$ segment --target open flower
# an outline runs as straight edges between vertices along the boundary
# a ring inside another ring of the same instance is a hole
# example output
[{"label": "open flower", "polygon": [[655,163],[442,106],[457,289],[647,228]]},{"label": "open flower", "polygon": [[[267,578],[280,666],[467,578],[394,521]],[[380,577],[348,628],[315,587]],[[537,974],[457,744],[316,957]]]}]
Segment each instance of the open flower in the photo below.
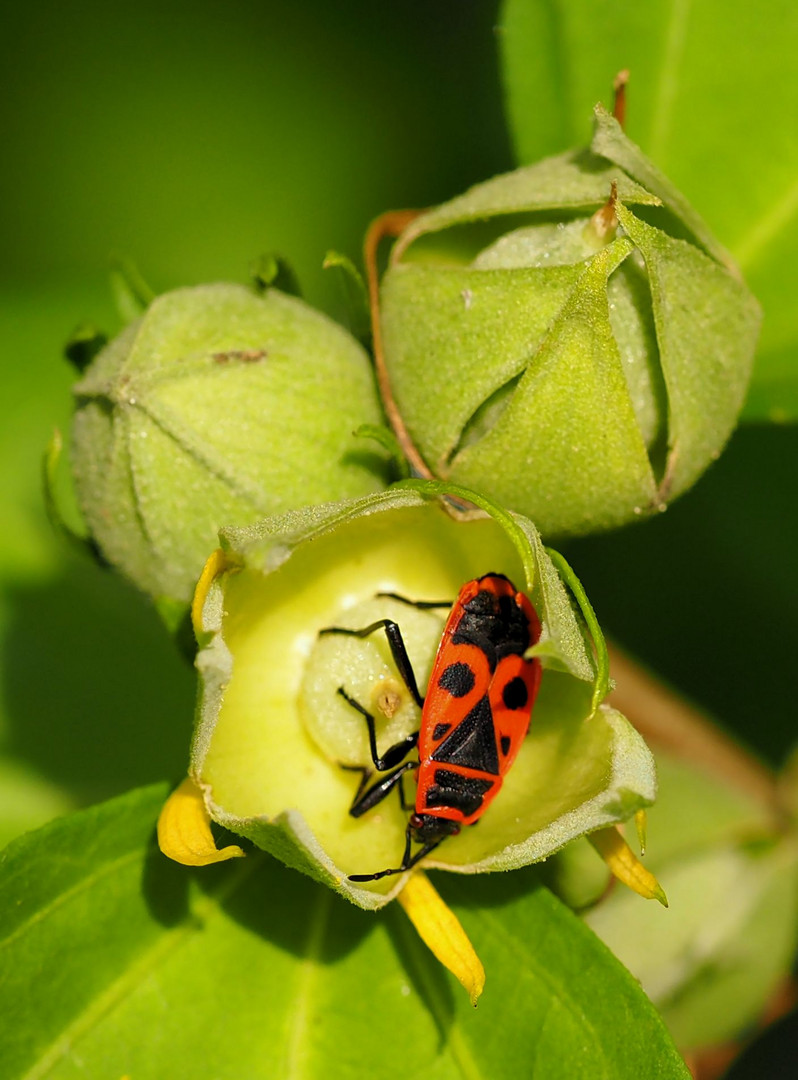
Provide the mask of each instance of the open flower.
[{"label": "open flower", "polygon": [[[446,485],[414,481],[357,501],[313,507],[269,519],[253,527],[223,532],[223,547],[210,559],[197,591],[194,608],[201,692],[188,784],[173,797],[162,818],[161,847],[179,861],[200,863],[241,853],[232,846],[215,855],[208,822],[212,819],[366,908],[376,909],[403,892],[410,870],[363,882],[349,878],[400,866],[409,815],[394,792],[357,819],[349,814],[365,771],[374,773],[364,709],[373,715],[379,752],[417,732],[421,712],[382,631],[361,636],[321,632],[332,627],[362,629],[387,618],[397,623],[419,688],[426,688],[447,610],[406,603],[453,601],[463,583],[490,573],[503,574],[528,596],[541,620],[541,637],[524,654],[538,659],[544,670],[528,733],[498,795],[475,826],[446,837],[419,865],[464,873],[511,869],[542,860],[578,836],[596,832],[601,846],[624,875],[624,843],[607,840],[615,824],[632,816],[655,798],[653,759],[641,738],[618,712],[599,703],[607,689],[603,642],[588,604],[563,559],[544,549],[530,521],[504,512],[473,493],[463,493],[484,512],[453,515],[439,499]],[[426,939],[450,941],[452,929],[431,886],[415,884],[401,897]],[[581,599],[582,617],[575,609],[561,572]],[[645,878],[640,891],[656,896],[656,884]]]}]

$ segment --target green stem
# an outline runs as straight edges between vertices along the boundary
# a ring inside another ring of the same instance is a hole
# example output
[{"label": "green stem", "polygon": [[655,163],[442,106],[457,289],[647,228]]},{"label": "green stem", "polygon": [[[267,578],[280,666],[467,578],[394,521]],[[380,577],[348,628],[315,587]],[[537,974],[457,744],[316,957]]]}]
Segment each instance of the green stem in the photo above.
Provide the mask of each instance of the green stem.
[{"label": "green stem", "polygon": [[595,652],[596,664],[596,676],[591,703],[591,715],[593,715],[608,693],[610,688],[609,671],[609,657],[607,645],[593,608],[579,579],[569,564],[561,554],[554,549],[546,547],[545,551],[576,599],[591,636]]}]

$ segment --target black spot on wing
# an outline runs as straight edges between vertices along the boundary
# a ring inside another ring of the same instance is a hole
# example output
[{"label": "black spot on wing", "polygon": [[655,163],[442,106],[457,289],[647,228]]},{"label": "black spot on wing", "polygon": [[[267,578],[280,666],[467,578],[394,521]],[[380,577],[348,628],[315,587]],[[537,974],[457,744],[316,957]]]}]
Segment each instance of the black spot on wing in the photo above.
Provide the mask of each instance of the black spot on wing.
[{"label": "black spot on wing", "polygon": [[502,754],[506,756],[509,752],[511,741],[510,737],[505,735],[501,737],[500,741],[501,749]]},{"label": "black spot on wing", "polygon": [[502,691],[502,698],[505,706],[511,710],[515,710],[523,708],[528,703],[528,690],[525,682],[520,676],[516,676],[506,683]]},{"label": "black spot on wing", "polygon": [[427,808],[445,806],[460,810],[466,817],[478,810],[482,803],[485,793],[493,786],[493,782],[467,776],[445,769],[435,769],[434,782],[427,791],[425,804]]},{"label": "black spot on wing", "polygon": [[492,710],[487,695],[484,695],[444,741],[440,744],[432,755],[433,760],[463,766],[498,775],[499,766]]},{"label": "black spot on wing", "polygon": [[435,743],[442,738],[450,729],[452,725],[449,723],[437,723],[433,731],[432,738]]},{"label": "black spot on wing", "polygon": [[447,666],[441,674],[438,685],[456,698],[464,697],[473,690],[475,683],[475,675],[469,664],[462,662],[455,662]]}]

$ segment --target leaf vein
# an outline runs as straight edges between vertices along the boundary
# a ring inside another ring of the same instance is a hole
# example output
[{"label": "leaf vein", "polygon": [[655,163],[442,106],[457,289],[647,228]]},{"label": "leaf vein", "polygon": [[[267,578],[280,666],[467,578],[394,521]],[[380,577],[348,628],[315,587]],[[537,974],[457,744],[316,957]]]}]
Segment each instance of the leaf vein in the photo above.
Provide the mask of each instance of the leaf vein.
[{"label": "leaf vein", "polygon": [[116,858],[60,894],[54,899],[36,912],[18,926],[8,935],[0,941],[0,950],[12,944],[22,936],[67,903],[108,876],[132,863],[140,861],[141,853],[138,849]]},{"label": "leaf vein", "polygon": [[[551,989],[551,1000],[559,1004],[572,1014],[582,1028],[590,1033],[597,1055],[601,1057],[602,1071],[600,1075],[610,1080],[614,1074],[596,1025],[591,1018],[553,976],[548,968],[541,964],[535,954],[529,950],[519,938],[509,933],[500,920],[487,910],[483,910],[480,915],[485,922],[515,956],[522,955],[537,978]],[[544,1024],[548,1018],[548,1014],[544,1019]],[[597,1071],[594,1076],[600,1076]]]},{"label": "leaf vein", "polygon": [[308,1034],[312,1017],[311,1003],[318,980],[319,960],[328,926],[333,896],[329,889],[317,889],[318,899],[313,914],[310,919],[305,949],[305,956],[299,970],[293,1008],[287,1034],[287,1065],[285,1073],[286,1080],[297,1080],[305,1075],[309,1054],[309,1043]]},{"label": "leaf vein", "polygon": [[662,165],[664,160],[665,146],[670,136],[674,107],[678,92],[679,72],[684,50],[691,0],[673,0],[666,32],[662,63],[652,123],[648,150],[651,157]]},{"label": "leaf vein", "polygon": [[733,251],[738,264],[743,269],[747,269],[765,253],[769,246],[798,213],[798,179],[787,190],[754,224],[742,238],[734,246]]},{"label": "leaf vein", "polygon": [[[193,935],[204,930],[208,921],[221,912],[223,902],[231,896],[251,874],[261,860],[255,857],[232,869],[228,877],[215,891],[204,896],[194,904],[190,913],[182,923],[167,932],[151,946],[120,976],[82,1010],[44,1052],[21,1080],[42,1080],[102,1018],[108,1014],[136,989],[139,984],[168,956]],[[141,851],[132,854],[140,861]],[[133,860],[131,855],[118,862]]]}]

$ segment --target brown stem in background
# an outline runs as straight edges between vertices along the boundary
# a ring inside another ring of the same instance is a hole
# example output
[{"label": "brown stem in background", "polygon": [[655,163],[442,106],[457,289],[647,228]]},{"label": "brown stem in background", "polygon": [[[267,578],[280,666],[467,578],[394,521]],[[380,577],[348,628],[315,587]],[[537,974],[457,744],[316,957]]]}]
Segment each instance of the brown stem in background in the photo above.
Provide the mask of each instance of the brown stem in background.
[{"label": "brown stem in background", "polygon": [[387,418],[407,460],[419,476],[432,480],[433,475],[416,448],[408,432],[393,396],[384,359],[379,308],[379,282],[377,256],[380,241],[385,238],[398,236],[421,212],[416,210],[388,211],[374,220],[367,231],[364,243],[364,258],[367,274],[372,332],[372,342],[378,387]]},{"label": "brown stem in background", "polygon": [[716,775],[769,808],[776,817],[781,817],[774,774],[701,714],[639,666],[616,647],[610,647],[610,669],[617,686],[608,699],[651,743]]},{"label": "brown stem in background", "polygon": [[625,126],[626,112],[626,86],[628,82],[630,73],[628,69],[623,69],[616,74],[613,84],[614,94],[613,111],[613,115],[623,130]]}]

